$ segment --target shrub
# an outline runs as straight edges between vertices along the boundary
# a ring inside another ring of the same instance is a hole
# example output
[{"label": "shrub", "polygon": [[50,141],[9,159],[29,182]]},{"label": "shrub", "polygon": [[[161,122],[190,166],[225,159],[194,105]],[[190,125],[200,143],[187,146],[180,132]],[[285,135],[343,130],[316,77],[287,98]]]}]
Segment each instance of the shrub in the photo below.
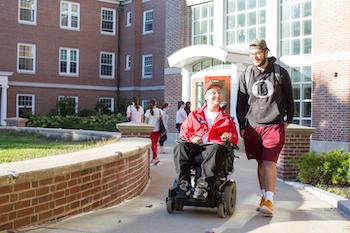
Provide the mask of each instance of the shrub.
[{"label": "shrub", "polygon": [[305,153],[297,162],[296,164],[300,171],[299,170],[298,178],[301,182],[316,185],[343,185],[347,186],[350,185],[350,154],[340,149],[327,152],[322,152],[319,156],[314,152]]},{"label": "shrub", "polygon": [[47,114],[30,116],[27,125],[30,127],[56,128],[77,129],[93,130],[104,131],[117,131],[116,127],[116,123],[120,123],[126,121],[126,117],[119,113],[117,114],[111,114],[109,115],[96,113],[95,115],[85,117],[73,116],[70,115],[66,116],[54,115],[54,116]]}]

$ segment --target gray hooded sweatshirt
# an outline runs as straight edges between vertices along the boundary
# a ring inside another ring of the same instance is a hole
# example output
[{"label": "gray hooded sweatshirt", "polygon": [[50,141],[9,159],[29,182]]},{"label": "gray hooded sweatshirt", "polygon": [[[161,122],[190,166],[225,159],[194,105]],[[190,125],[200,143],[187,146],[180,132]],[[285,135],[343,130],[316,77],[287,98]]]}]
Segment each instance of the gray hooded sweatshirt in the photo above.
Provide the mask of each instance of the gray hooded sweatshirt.
[{"label": "gray hooded sweatshirt", "polygon": [[[280,74],[279,76],[275,74],[274,64],[277,59],[273,57],[269,57],[268,60],[269,64],[262,73],[256,66],[252,66],[249,79],[245,78],[246,71],[242,73],[239,79],[237,101],[237,116],[240,128],[240,130],[244,130],[248,123],[252,126],[265,126],[275,124],[279,124],[283,122],[286,115],[286,122],[291,124],[294,113],[294,103],[291,80],[288,73],[284,68],[280,67]],[[247,85],[246,80],[249,80]]]}]

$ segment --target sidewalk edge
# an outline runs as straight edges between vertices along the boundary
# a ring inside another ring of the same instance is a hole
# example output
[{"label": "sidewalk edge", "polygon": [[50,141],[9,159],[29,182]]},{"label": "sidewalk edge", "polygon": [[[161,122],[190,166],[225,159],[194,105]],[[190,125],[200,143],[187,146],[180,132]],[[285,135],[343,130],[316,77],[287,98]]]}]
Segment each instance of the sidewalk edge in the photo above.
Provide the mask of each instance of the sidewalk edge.
[{"label": "sidewalk edge", "polygon": [[288,181],[283,180],[278,178],[278,180],[287,184],[297,189],[303,189],[307,191],[321,199],[327,202],[334,207],[345,217],[349,219],[350,219],[350,200],[335,194],[326,191],[308,184],[303,184],[298,182]]}]

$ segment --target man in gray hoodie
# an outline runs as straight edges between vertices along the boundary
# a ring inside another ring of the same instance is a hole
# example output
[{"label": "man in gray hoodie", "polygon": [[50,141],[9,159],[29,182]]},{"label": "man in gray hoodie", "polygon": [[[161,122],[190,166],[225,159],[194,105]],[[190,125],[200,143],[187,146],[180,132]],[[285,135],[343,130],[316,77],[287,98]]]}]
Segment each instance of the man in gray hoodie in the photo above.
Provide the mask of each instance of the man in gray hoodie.
[{"label": "man in gray hoodie", "polygon": [[275,192],[276,178],[276,164],[280,153],[283,147],[285,139],[285,129],[292,120],[294,113],[294,104],[291,80],[287,71],[275,63],[276,58],[272,57],[268,57],[269,50],[264,39],[257,39],[249,44],[249,55],[252,63],[240,77],[238,86],[237,107],[237,116],[240,128],[240,134],[244,139],[247,158],[257,160],[258,164],[257,169],[258,179],[262,194],[257,210],[261,212],[266,216],[273,216],[273,197]]}]

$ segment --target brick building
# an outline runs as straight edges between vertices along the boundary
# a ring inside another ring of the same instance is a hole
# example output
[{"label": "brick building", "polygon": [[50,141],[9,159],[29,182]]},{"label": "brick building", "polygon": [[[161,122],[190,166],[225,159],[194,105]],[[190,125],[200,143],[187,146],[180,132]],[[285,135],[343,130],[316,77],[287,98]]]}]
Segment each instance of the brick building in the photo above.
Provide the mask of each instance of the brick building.
[{"label": "brick building", "polygon": [[0,27],[0,63],[1,107],[0,117],[1,125],[5,124],[5,118],[26,116],[30,112],[38,114],[57,110],[57,102],[65,96],[75,100],[77,112],[86,109],[93,109],[98,101],[104,104],[111,112],[116,111],[117,102],[127,101],[134,95],[138,95],[145,106],[152,97],[163,100],[164,86],[164,42],[165,14],[163,0],[124,1],[110,0],[54,0],[50,1],[42,0],[2,0],[0,4],[0,19],[2,23]]},{"label": "brick building", "polygon": [[[231,115],[235,116],[235,102],[237,78],[249,62],[247,54],[248,43],[255,38],[264,38],[267,42],[270,49],[270,55],[279,58],[279,63],[289,71],[293,84],[293,90],[296,106],[294,123],[312,127],[316,129],[311,139],[311,149],[317,151],[328,150],[332,148],[343,148],[349,152],[350,132],[350,32],[350,12],[344,9],[350,9],[350,1],[335,0],[331,2],[324,0],[316,1],[304,0],[168,0],[166,4],[166,30],[165,55],[168,59],[165,68],[165,100],[175,105],[177,100],[191,101],[193,107],[197,107],[203,103],[203,85],[209,80],[215,80],[225,84],[224,94],[229,106]],[[170,121],[174,121],[175,110],[173,107]]]}]

